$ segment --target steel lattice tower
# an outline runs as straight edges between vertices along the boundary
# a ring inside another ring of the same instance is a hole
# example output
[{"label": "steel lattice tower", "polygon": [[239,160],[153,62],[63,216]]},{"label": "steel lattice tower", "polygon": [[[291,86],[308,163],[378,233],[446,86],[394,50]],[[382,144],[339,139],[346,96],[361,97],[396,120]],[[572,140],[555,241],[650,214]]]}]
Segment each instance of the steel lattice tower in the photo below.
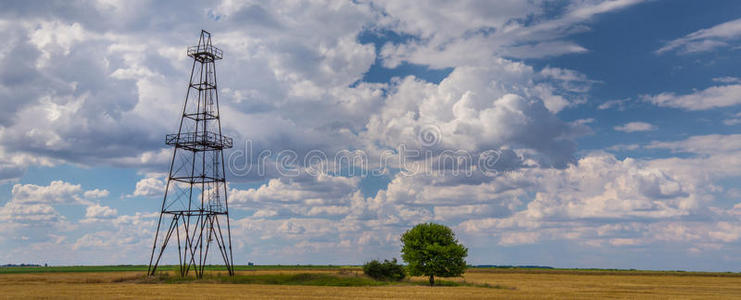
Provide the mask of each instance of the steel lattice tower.
[{"label": "steel lattice tower", "polygon": [[[222,135],[216,77],[215,61],[222,59],[222,50],[212,46],[209,32],[202,30],[198,45],[187,48],[187,56],[194,58],[189,84],[177,134],[167,134],[165,143],[174,147],[173,155],[149,265],[148,275],[154,275],[168,243],[177,242],[180,276],[187,276],[192,268],[198,278],[202,277],[210,248],[213,241],[230,275],[234,275],[223,150],[232,147],[232,139]],[[227,229],[222,231],[224,224]]]}]

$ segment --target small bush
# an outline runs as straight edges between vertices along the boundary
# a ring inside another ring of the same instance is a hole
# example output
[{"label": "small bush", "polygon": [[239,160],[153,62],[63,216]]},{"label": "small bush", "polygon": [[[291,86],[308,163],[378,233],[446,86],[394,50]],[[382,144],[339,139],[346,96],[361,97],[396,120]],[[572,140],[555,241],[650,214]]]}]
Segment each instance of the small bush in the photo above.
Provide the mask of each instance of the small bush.
[{"label": "small bush", "polygon": [[377,280],[390,281],[400,281],[406,277],[406,273],[403,265],[397,263],[397,261],[394,257],[393,261],[385,260],[381,262],[377,260],[372,260],[363,265],[363,272],[368,276],[372,278]]}]

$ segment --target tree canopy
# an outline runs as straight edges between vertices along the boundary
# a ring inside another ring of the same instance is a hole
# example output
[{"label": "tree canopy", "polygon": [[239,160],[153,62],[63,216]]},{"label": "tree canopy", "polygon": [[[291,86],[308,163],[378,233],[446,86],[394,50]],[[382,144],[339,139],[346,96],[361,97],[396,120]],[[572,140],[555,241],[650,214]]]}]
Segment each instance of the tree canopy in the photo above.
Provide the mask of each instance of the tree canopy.
[{"label": "tree canopy", "polygon": [[406,232],[401,236],[402,248],[402,258],[408,265],[409,275],[416,276],[424,275],[429,277],[430,285],[434,285],[434,277],[452,277],[459,276],[465,271],[466,267],[465,257],[467,257],[467,248],[458,242],[452,230],[448,227],[443,225],[432,223],[423,223],[417,225]]}]

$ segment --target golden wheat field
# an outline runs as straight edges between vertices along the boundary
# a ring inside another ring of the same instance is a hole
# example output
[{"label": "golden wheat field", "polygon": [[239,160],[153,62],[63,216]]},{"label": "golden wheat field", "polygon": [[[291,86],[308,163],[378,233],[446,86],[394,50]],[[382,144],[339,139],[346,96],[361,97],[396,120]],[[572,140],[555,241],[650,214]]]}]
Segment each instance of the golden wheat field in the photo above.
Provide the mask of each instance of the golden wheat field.
[{"label": "golden wheat field", "polygon": [[[140,299],[147,298],[163,299],[189,297],[200,299],[206,298],[297,299],[393,298],[418,299],[440,298],[451,299],[484,299],[491,298],[514,299],[554,298],[579,299],[611,298],[702,299],[714,299],[741,298],[741,277],[735,275],[688,273],[581,271],[546,271],[473,269],[466,273],[463,278],[449,279],[474,283],[487,283],[498,288],[474,287],[437,287],[398,285],[366,287],[343,287],[202,283],[143,283],[138,280],[144,277],[142,272],[101,272],[0,274],[0,298],[52,298],[56,299],[75,298],[101,299],[110,298]],[[242,275],[300,273],[337,273],[337,270],[262,270],[238,272]]]}]

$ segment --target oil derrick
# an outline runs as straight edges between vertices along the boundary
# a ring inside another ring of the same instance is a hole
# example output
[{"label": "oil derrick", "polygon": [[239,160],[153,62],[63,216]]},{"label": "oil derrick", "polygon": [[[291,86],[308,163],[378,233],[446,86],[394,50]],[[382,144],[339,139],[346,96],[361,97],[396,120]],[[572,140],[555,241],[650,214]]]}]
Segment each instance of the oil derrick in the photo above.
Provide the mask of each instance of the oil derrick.
[{"label": "oil derrick", "polygon": [[154,275],[168,245],[172,248],[177,244],[180,276],[187,276],[192,269],[198,279],[202,277],[209,251],[221,256],[230,275],[234,274],[223,150],[232,147],[232,139],[222,135],[220,119],[215,63],[223,57],[221,50],[212,46],[210,33],[202,29],[198,45],[187,48],[187,55],[193,58],[190,80],[182,112],[178,133],[166,135],[166,144],[174,147],[170,169],[152,250],[148,271],[149,276]]}]

